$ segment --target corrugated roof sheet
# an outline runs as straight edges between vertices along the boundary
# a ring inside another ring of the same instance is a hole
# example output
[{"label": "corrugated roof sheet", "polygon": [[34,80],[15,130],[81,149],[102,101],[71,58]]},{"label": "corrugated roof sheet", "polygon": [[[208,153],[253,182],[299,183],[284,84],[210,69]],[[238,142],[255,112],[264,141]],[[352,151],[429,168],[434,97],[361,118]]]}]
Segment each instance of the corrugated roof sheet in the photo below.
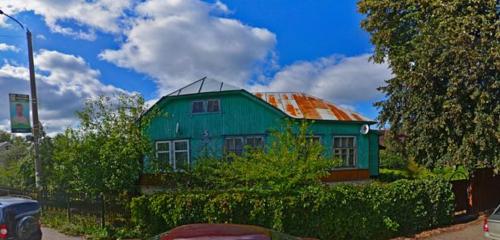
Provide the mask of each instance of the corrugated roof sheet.
[{"label": "corrugated roof sheet", "polygon": [[[303,119],[320,120],[356,121],[361,121],[372,122],[372,120],[352,111],[344,109],[334,104],[313,96],[298,92],[260,92],[258,93],[254,93],[254,95],[280,110],[289,116],[295,118]],[[244,89],[210,78],[205,77],[173,92],[167,95],[167,97],[211,92],[219,92],[237,90],[242,90]]]},{"label": "corrugated roof sheet", "polygon": [[344,109],[322,99],[302,93],[296,92],[257,92],[259,93],[254,93],[257,97],[265,101],[285,113],[289,116],[295,118],[318,120],[328,120],[351,121],[372,121],[372,120],[352,111]]}]

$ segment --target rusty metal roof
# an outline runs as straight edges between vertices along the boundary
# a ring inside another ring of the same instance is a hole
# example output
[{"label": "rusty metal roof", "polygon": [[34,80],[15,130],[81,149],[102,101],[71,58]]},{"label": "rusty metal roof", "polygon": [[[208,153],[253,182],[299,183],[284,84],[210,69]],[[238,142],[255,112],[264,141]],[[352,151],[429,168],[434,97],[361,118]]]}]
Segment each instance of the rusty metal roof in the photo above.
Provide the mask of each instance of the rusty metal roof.
[{"label": "rusty metal roof", "polygon": [[334,104],[324,100],[304,93],[296,92],[259,92],[253,94],[291,117],[300,119],[323,120],[355,121],[361,121],[372,122],[373,120],[367,118],[358,113],[344,109]]}]

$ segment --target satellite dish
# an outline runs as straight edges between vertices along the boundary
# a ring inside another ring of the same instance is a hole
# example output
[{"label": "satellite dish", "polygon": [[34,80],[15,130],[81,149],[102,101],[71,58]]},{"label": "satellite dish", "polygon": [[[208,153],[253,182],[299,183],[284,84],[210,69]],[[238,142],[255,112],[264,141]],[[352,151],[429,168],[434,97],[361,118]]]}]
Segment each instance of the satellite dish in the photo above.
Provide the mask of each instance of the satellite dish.
[{"label": "satellite dish", "polygon": [[369,132],[370,128],[368,124],[363,124],[360,129],[360,133],[364,135],[365,135]]}]

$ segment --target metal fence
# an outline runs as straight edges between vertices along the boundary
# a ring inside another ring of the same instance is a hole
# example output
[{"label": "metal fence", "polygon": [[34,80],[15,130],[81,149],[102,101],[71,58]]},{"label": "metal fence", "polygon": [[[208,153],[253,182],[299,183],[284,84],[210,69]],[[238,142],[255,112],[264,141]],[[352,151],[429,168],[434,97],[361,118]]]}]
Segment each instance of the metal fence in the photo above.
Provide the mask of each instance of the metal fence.
[{"label": "metal fence", "polygon": [[40,204],[43,211],[52,211],[54,210],[64,212],[68,222],[72,222],[74,216],[82,216],[95,218],[103,228],[108,224],[112,224],[116,221],[121,221],[130,219],[130,212],[126,206],[132,196],[120,195],[102,194],[95,196],[89,194],[81,193],[58,192],[38,191],[26,189],[18,189],[0,186],[0,196],[5,195],[24,197],[37,200]]}]

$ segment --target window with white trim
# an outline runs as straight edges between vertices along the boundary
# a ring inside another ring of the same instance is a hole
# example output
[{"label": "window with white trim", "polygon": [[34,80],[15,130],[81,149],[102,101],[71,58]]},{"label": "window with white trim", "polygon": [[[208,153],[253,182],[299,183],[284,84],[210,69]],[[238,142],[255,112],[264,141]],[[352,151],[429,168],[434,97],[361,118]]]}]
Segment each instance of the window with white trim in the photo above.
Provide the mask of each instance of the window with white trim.
[{"label": "window with white trim", "polygon": [[170,141],[156,141],[156,156],[158,160],[162,163],[168,164],[175,170],[186,170],[190,167],[189,140],[174,140]]},{"label": "window with white trim", "polygon": [[245,147],[248,147],[258,149],[258,148],[262,149],[264,146],[264,136],[258,135],[253,135],[249,136],[234,136],[226,137],[224,141],[224,150],[225,154],[233,153],[237,155],[241,155],[244,151]]},{"label": "window with white trim", "polygon": [[244,142],[244,138],[242,137],[226,137],[224,141],[224,150],[225,154],[233,153],[237,155],[241,155],[243,152]]},{"label": "window with white trim", "polygon": [[192,113],[202,113],[206,112],[204,101],[193,101],[192,104]]},{"label": "window with white trim", "polygon": [[220,112],[220,100],[218,99],[209,99],[207,100],[197,100],[192,102],[192,108],[191,112],[196,114],[205,113],[215,113]]},{"label": "window with white trim", "polygon": [[162,163],[165,163],[170,164],[170,142],[168,141],[159,141],[157,142],[156,143],[156,156],[158,160]]},{"label": "window with white trim", "polygon": [[247,136],[245,139],[245,145],[250,147],[254,149],[262,149],[264,146],[264,137],[262,136]]},{"label": "window with white trim", "polygon": [[216,112],[220,112],[220,101],[217,99],[211,99],[207,100],[207,112],[212,113]]},{"label": "window with white trim", "polygon": [[333,140],[333,149],[334,157],[338,158],[342,160],[342,167],[355,167],[356,165],[357,156],[356,147],[356,137],[354,136],[335,136]]}]

